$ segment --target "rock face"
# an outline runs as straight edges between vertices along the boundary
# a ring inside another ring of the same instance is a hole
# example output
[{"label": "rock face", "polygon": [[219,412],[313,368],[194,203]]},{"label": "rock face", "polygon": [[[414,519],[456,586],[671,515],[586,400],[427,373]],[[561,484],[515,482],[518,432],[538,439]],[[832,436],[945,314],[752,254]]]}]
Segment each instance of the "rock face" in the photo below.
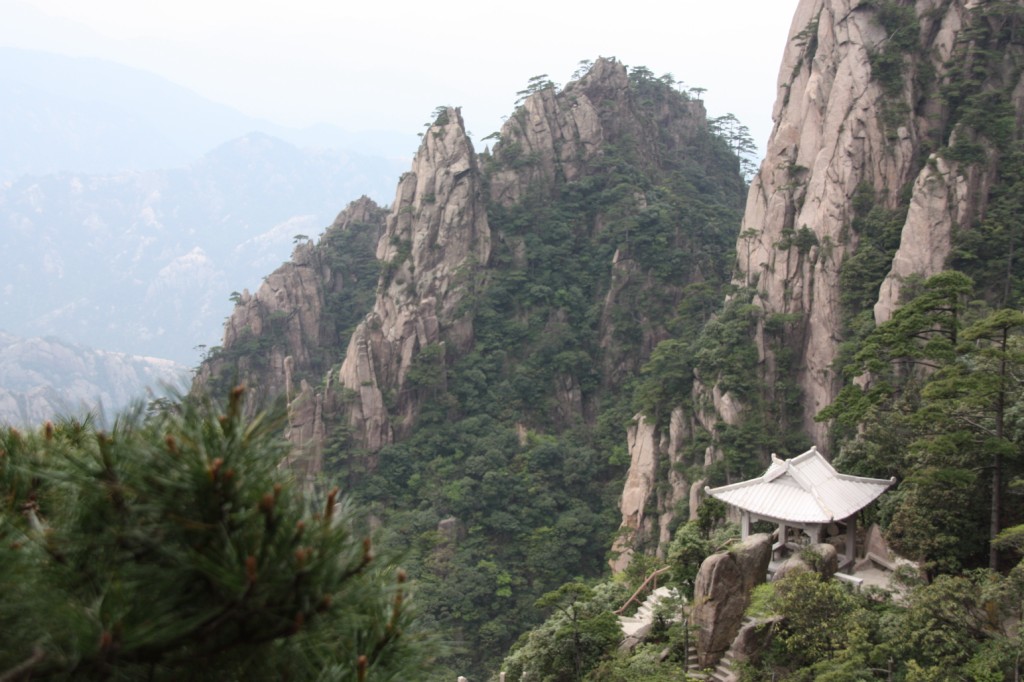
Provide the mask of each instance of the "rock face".
[{"label": "rock face", "polygon": [[754,586],[764,582],[771,555],[771,536],[767,534],[750,535],[742,544],[728,551],[714,554],[705,559],[700,568],[695,583],[692,617],[698,628],[698,662],[701,667],[714,666],[726,652],[739,631]]},{"label": "rock face", "polygon": [[[640,414],[627,430],[630,465],[620,502],[620,509],[623,520],[612,550],[614,557],[610,563],[612,570],[617,572],[627,568],[635,546],[653,544],[659,557],[664,558],[671,536],[670,529],[677,515],[676,502],[690,495],[691,485],[674,465],[680,462],[681,446],[693,432],[682,409],[672,411],[668,433],[661,433]],[[669,489],[658,488],[659,472],[667,461]],[[690,518],[695,518],[695,507],[690,514]],[[648,510],[656,510],[651,515]]]},{"label": "rock face", "polygon": [[[898,304],[901,283],[913,275],[931,275],[947,266],[953,226],[968,226],[980,213],[991,171],[963,166],[927,153],[952,125],[938,89],[947,75],[972,3],[929,0],[898,4],[906,8],[907,26],[896,26],[880,15],[877,4],[850,0],[803,0],[796,11],[780,72],[778,97],[774,112],[775,126],[760,171],[752,183],[738,245],[738,283],[755,290],[754,304],[764,309],[756,336],[764,384],[777,385],[780,348],[796,351],[795,382],[802,393],[800,427],[814,443],[828,443],[828,424],[814,422],[814,415],[832,401],[841,386],[835,362],[844,331],[842,303],[842,267],[862,245],[856,226],[858,193],[871,199],[870,204],[898,212],[909,207],[890,271],[880,289],[874,317],[883,322]],[[788,322],[783,342],[772,345],[764,322],[782,314]],[[896,75],[882,71],[881,54],[897,62]],[[727,407],[715,401],[720,413]]]},{"label": "rock face", "polygon": [[[742,396],[725,370],[694,371],[692,396],[675,396],[684,406],[694,436],[682,449],[704,449],[704,467],[740,458],[767,460],[771,450],[756,442],[726,442],[732,427],[752,427],[767,442],[817,443],[829,454],[831,425],[814,417],[834,400],[843,385],[841,345],[867,324],[889,320],[908,284],[954,266],[968,271],[986,258],[964,252],[963,244],[1000,230],[984,226],[991,202],[1016,193],[1013,156],[992,140],[1020,136],[1024,121],[1024,79],[1018,67],[1024,51],[1005,31],[1001,10],[968,0],[885,0],[801,0],[795,14],[780,71],[773,129],[765,158],[750,187],[736,247],[735,293],[728,298],[722,317],[731,309],[750,307],[748,338],[753,356],[738,372],[755,380]],[[651,500],[655,490],[676,490],[676,483],[648,474],[670,425],[647,415],[630,442],[638,472],[630,472],[623,500],[623,527],[635,544],[653,552],[653,514],[638,515],[636,500]],[[994,130],[973,106],[1000,113],[1006,129]],[[979,284],[993,304],[1002,306],[993,290],[1009,290],[1004,281]],[[727,346],[707,344],[714,352],[739,348],[744,340],[733,337]],[[966,105],[972,96],[985,96],[983,105]],[[681,496],[668,501],[666,509],[682,505]]]},{"label": "rock face", "polygon": [[813,555],[794,554],[779,566],[772,578],[773,582],[798,573],[817,572],[825,579],[829,579],[838,572],[838,551],[832,544],[814,544],[807,547],[806,551]]},{"label": "rock face", "polygon": [[[268,277],[256,294],[241,293],[225,331],[225,344],[206,365],[203,378],[236,376],[256,388],[255,405],[282,393],[292,404],[292,437],[308,443],[311,461],[317,461],[329,440],[372,457],[380,449],[411,435],[426,404],[454,415],[456,400],[447,386],[459,360],[479,350],[475,316],[482,303],[511,319],[496,333],[492,322],[488,354],[498,345],[503,355],[482,379],[492,382],[499,371],[517,395],[531,394],[512,421],[524,430],[560,429],[597,420],[601,393],[610,393],[632,378],[658,342],[669,336],[668,325],[688,285],[728,281],[726,252],[742,196],[742,179],[728,145],[711,132],[702,103],[643,69],[636,74],[614,59],[598,59],[584,76],[560,89],[550,82],[537,85],[504,125],[493,153],[475,154],[457,108],[438,108],[409,171],[401,177],[389,212],[352,205],[318,244],[299,244],[292,259]],[[326,237],[366,223],[377,224],[370,262],[377,269],[372,295],[352,325],[335,322],[332,301],[367,292],[343,277]],[[658,503],[658,524],[643,528],[665,544],[675,511],[670,501],[685,497],[689,483],[676,475],[673,492]],[[687,438],[688,423],[680,417],[661,447],[671,450]],[[510,376],[538,350],[548,356],[520,376]],[[689,192],[713,213],[688,212]],[[494,298],[494,281],[503,277],[500,300]],[[669,195],[678,184],[687,200]],[[694,189],[697,181],[714,186]]]},{"label": "rock face", "polygon": [[[244,290],[237,296],[235,308],[225,324],[223,348],[213,349],[200,369],[197,384],[209,387],[214,394],[224,395],[230,384],[243,383],[250,391],[247,409],[254,410],[282,394],[290,404],[298,401],[293,412],[305,414],[322,397],[314,399],[311,386],[320,385],[332,359],[323,350],[341,342],[341,333],[366,314],[378,278],[372,255],[383,226],[384,212],[370,199],[364,197],[349,205],[337,218],[317,244],[307,241],[297,244],[291,259],[266,277],[254,295]],[[306,435],[323,432],[323,423],[313,426],[311,421],[308,430],[295,425],[296,443],[300,432]]]},{"label": "rock face", "polygon": [[[446,355],[466,352],[473,342],[472,318],[459,312],[458,305],[475,281],[474,274],[489,260],[491,239],[479,169],[458,108],[443,109],[425,135],[410,172],[402,177],[375,257],[386,264],[373,309],[352,335],[339,374],[340,384],[356,394],[349,413],[349,422],[362,446],[375,451],[410,431],[420,406],[421,394],[407,383],[408,374],[415,362],[444,362]],[[421,355],[431,346],[439,348],[440,354]],[[386,401],[385,392],[396,396]]]},{"label": "rock face", "polygon": [[348,398],[331,368],[336,362],[336,350],[372,306],[380,272],[374,255],[385,226],[386,211],[364,196],[346,207],[316,243],[310,240],[297,242],[291,259],[269,274],[254,295],[244,289],[236,298],[234,311],[225,324],[223,347],[212,350],[200,368],[194,385],[221,397],[237,382],[248,388],[247,410],[252,413],[282,396],[288,406],[288,428],[285,436],[297,446],[287,464],[307,481],[322,470],[324,449],[338,423],[338,416]]}]

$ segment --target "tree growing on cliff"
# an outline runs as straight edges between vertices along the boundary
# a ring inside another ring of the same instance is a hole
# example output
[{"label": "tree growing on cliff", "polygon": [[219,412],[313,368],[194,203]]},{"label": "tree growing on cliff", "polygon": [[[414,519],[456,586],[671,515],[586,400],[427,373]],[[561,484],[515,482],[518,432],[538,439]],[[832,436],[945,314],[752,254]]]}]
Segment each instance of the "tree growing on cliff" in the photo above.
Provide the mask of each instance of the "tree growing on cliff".
[{"label": "tree growing on cliff", "polygon": [[0,679],[190,679],[194,680],[269,679],[395,680],[419,678],[436,652],[428,639],[413,633],[404,573],[374,554],[372,543],[354,531],[353,514],[333,490],[314,511],[279,465],[289,448],[278,436],[282,415],[242,416],[240,388],[235,390],[223,415],[210,401],[194,399],[160,405],[146,417],[139,411],[119,417],[111,432],[98,431],[90,421],[65,421],[25,435],[9,428],[0,433],[0,596]]},{"label": "tree growing on cliff", "polygon": [[[904,481],[887,504],[891,514],[889,532],[898,549],[923,562],[930,573],[956,572],[963,566],[979,563],[985,535],[992,541],[1007,524],[1019,522],[1018,512],[1002,503],[1007,480],[1020,471],[1024,445],[1017,409],[1024,387],[1019,377],[1024,361],[1020,332],[1024,325],[1024,314],[1010,309],[990,311],[969,302],[974,283],[963,273],[948,270],[924,281],[918,294],[867,336],[846,372],[847,378],[871,377],[867,390],[852,381],[818,418],[830,418],[849,435],[840,458],[856,472],[871,475],[895,475]],[[988,552],[989,567],[997,568],[999,557],[994,546]],[[987,534],[982,530],[987,511]]]}]

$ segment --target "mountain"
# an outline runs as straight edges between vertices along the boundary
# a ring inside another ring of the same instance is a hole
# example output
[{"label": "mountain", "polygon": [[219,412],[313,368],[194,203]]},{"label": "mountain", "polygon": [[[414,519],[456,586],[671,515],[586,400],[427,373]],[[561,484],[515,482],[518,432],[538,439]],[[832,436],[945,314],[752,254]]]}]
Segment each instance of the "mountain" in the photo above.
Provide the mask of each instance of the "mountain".
[{"label": "mountain", "polygon": [[0,249],[20,256],[0,273],[0,317],[9,331],[23,335],[56,336],[99,348],[195,363],[199,345],[211,345],[230,306],[231,289],[257,285],[261,275],[286,258],[297,235],[316,234],[333,220],[338,203],[365,191],[385,197],[398,172],[398,163],[341,152],[304,150],[267,135],[255,133],[225,143],[183,168],[96,175],[78,173],[26,176],[0,186]]},{"label": "mountain", "polygon": [[206,99],[155,74],[98,59],[72,57],[15,48],[0,48],[0,94],[6,104],[0,114],[0,180],[12,180],[24,174],[42,175],[68,171],[89,174],[103,174],[171,168],[185,165],[227,141],[256,131],[283,139],[301,147],[345,149],[351,154],[395,159],[405,158],[415,143],[415,136],[383,132],[351,133],[323,123],[305,130],[291,129],[251,117]]},{"label": "mountain", "polygon": [[103,416],[116,414],[151,391],[157,396],[162,395],[165,386],[182,390],[191,375],[187,367],[165,360],[94,350],[49,338],[20,338],[0,331],[0,423],[14,426],[35,425],[58,416],[76,416],[89,412]]},{"label": "mountain", "polygon": [[247,386],[252,408],[283,395],[290,405],[289,436],[301,449],[291,464],[309,480],[337,479],[394,533],[384,542],[411,548],[408,569],[423,579],[420,597],[433,618],[471,653],[459,658],[463,670],[486,668],[532,619],[532,601],[575,576],[600,574],[616,523],[615,505],[626,463],[622,432],[633,416],[631,395],[641,367],[660,340],[696,331],[724,297],[745,187],[732,143],[715,132],[700,101],[642,68],[600,58],[565,88],[537,79],[489,152],[475,152],[457,108],[439,107],[389,210],[363,199],[350,205],[317,243],[304,244],[252,294],[242,293],[225,327],[224,341],[200,368],[198,382],[220,396],[237,382]]},{"label": "mountain", "polygon": [[[253,292],[236,290],[222,345],[209,350],[194,386],[220,395],[243,385],[249,410],[282,399],[288,406],[289,464],[314,493],[338,485],[367,511],[360,527],[385,549],[401,548],[429,625],[458,646],[447,673],[485,677],[547,604],[590,632],[567,628],[534,639],[565,675],[579,677],[581,634],[621,639],[610,609],[657,568],[697,568],[668,549],[711,548],[715,511],[701,491],[762,474],[773,453],[788,456],[816,445],[841,471],[895,482],[867,518],[878,522],[895,551],[916,561],[923,583],[899,603],[876,593],[863,600],[811,575],[792,601],[814,596],[801,615],[775,631],[787,660],[764,660],[764,674],[870,677],[887,665],[895,679],[1001,679],[1019,667],[1019,567],[1002,576],[1024,548],[1024,514],[1014,499],[1024,478],[1024,312],[1024,271],[1018,255],[1024,217],[1024,13],[1019,2],[950,0],[801,0],[787,42],[768,153],[749,188],[743,183],[736,134],[709,123],[702,102],[646,69],[599,58],[563,88],[536,76],[488,152],[473,149],[458,108],[439,107],[389,208],[365,197],[349,204],[319,239],[298,238],[292,255]],[[622,579],[587,592],[610,564]],[[587,602],[601,601],[601,614],[576,620]],[[814,631],[829,634],[816,650],[801,646]]]}]

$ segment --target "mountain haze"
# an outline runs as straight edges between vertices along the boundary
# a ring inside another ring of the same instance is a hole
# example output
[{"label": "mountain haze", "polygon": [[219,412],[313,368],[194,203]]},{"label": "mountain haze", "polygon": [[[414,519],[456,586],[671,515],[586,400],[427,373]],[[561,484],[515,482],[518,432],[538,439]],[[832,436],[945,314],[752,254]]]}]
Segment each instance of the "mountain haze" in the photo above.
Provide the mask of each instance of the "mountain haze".
[{"label": "mountain haze", "polygon": [[97,175],[74,173],[23,177],[0,187],[0,248],[21,256],[0,275],[0,318],[7,331],[21,335],[58,336],[98,348],[167,358],[191,364],[199,354],[195,346],[215,344],[223,318],[229,311],[231,289],[256,286],[261,275],[288,257],[295,235],[314,234],[332,221],[337,204],[364,191],[384,193],[383,186],[393,180],[397,163],[326,150],[313,153],[264,134],[251,134],[221,145],[192,164],[177,169]]},{"label": "mountain haze", "polygon": [[202,97],[155,74],[99,59],[79,58],[15,48],[0,48],[0,94],[6,104],[0,114],[0,181],[26,174],[39,175],[67,171],[89,174],[182,167],[229,140],[254,132],[275,136],[301,147],[345,149],[351,154],[397,159],[406,157],[415,143],[414,135],[382,132],[352,133],[324,124],[302,130],[289,128],[252,117]]},{"label": "mountain haze", "polygon": [[165,360],[92,350],[50,338],[19,338],[0,331],[0,424],[22,427],[38,424],[58,416],[80,416],[91,413],[101,418],[115,415],[136,400],[162,396],[168,388],[181,391],[191,376],[188,368]]}]

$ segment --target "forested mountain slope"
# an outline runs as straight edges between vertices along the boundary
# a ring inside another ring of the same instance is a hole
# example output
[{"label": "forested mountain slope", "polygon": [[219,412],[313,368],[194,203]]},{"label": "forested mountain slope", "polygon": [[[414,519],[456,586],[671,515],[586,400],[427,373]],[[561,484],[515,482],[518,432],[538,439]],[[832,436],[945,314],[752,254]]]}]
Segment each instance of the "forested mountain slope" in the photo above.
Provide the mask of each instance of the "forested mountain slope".
[{"label": "forested mountain slope", "polygon": [[533,78],[490,152],[473,150],[457,109],[440,107],[427,128],[410,172],[402,176],[390,212],[362,200],[350,206],[316,244],[303,245],[254,295],[243,293],[227,327],[224,346],[213,351],[201,370],[202,381],[222,386],[240,379],[262,401],[284,393],[291,402],[291,439],[305,449],[304,471],[342,478],[410,552],[412,571],[422,579],[420,596],[440,625],[469,647],[466,667],[495,660],[534,617],[530,608],[536,598],[575,576],[601,573],[616,525],[615,506],[625,465],[622,431],[634,414],[631,395],[640,367],[658,342],[675,335],[692,336],[719,306],[733,266],[731,251],[745,188],[733,147],[743,136],[717,134],[700,101],[676,89],[673,78],[601,58],[563,88],[543,76]]}]

